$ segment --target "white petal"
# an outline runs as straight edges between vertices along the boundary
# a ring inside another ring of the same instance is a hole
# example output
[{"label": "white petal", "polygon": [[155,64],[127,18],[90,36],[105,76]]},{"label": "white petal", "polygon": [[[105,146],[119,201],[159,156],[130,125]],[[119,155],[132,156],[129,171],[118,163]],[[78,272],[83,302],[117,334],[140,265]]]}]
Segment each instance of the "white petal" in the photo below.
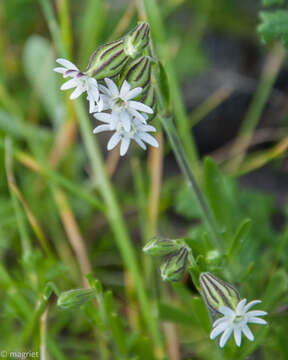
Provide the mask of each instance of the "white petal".
[{"label": "white petal", "polygon": [[263,316],[267,315],[267,312],[259,310],[255,310],[253,311],[248,312],[247,311],[246,316],[250,316],[248,317],[253,316],[251,317],[259,316]]},{"label": "white petal", "polygon": [[126,154],[130,144],[130,138],[126,137],[124,137],[121,142],[120,151],[120,156],[124,156]]},{"label": "white petal", "polygon": [[255,340],[254,339],[254,336],[250,329],[247,325],[248,324],[244,324],[242,327],[242,330],[245,336],[251,341]]},{"label": "white petal", "polygon": [[140,133],[139,136],[142,140],[154,147],[158,147],[159,145],[156,139],[149,134],[147,133],[142,132],[144,133]]},{"label": "white petal", "polygon": [[233,310],[226,306],[220,306],[219,311],[221,313],[224,315],[225,315],[230,318],[235,316],[235,312]]},{"label": "white petal", "polygon": [[130,114],[134,116],[136,118],[140,120],[142,124],[143,123],[146,124],[146,121],[144,116],[134,109],[133,108],[129,108],[128,110]]},{"label": "white petal", "polygon": [[220,342],[219,344],[222,349],[225,345],[227,341],[231,335],[232,331],[232,327],[231,329],[230,327],[226,329],[221,337]]},{"label": "white petal", "polygon": [[126,102],[127,101],[136,97],[141,93],[143,89],[140,87],[136,87],[138,88],[135,88],[128,92],[125,98]]},{"label": "white petal", "polygon": [[122,124],[124,128],[125,131],[128,132],[130,131],[131,127],[131,119],[129,115],[126,111],[125,111],[121,113],[121,118]]},{"label": "white petal", "polygon": [[134,139],[140,147],[144,150],[148,149],[147,148],[144,142],[136,135],[135,137],[134,135]]},{"label": "white petal", "polygon": [[95,117],[93,118],[95,118],[100,121],[107,123],[110,123],[111,121],[111,114],[105,113],[96,113],[92,115]]},{"label": "white petal", "polygon": [[260,300],[256,300],[249,302],[245,307],[245,312],[246,312],[252,307],[257,304],[263,302]]},{"label": "white petal", "polygon": [[136,128],[140,130],[138,131],[151,132],[156,132],[156,128],[150,125],[145,125],[141,124]]},{"label": "white petal", "polygon": [[79,69],[71,62],[70,61],[63,58],[59,58],[55,61],[58,63],[66,68],[66,69],[77,70],[79,71]]},{"label": "white petal", "polygon": [[127,101],[126,96],[129,91],[131,87],[129,83],[125,80],[124,79],[123,85],[121,87],[120,93],[120,97],[124,99],[125,97],[125,101],[126,99]]},{"label": "white petal", "polygon": [[262,325],[268,324],[266,323],[268,322],[263,319],[255,317],[250,317],[252,318],[249,318],[247,322],[249,323],[260,324],[264,324]]},{"label": "white petal", "polygon": [[84,91],[83,87],[79,86],[77,86],[75,90],[74,90],[70,96],[71,101],[72,100],[78,98]]},{"label": "white petal", "polygon": [[62,90],[66,90],[77,86],[80,83],[75,79],[74,78],[69,80],[63,84],[62,85],[60,88]]},{"label": "white petal", "polygon": [[129,101],[129,107],[131,107],[136,110],[141,111],[143,112],[152,114],[153,113],[153,109],[150,107],[140,102],[136,101]]},{"label": "white petal", "polygon": [[110,125],[100,125],[96,127],[93,131],[94,135],[95,134],[105,131],[111,131]]},{"label": "white petal", "polygon": [[108,78],[105,78],[105,81],[109,90],[113,97],[118,97],[119,95],[119,91],[116,84],[115,85],[114,81]]},{"label": "white petal", "polygon": [[110,139],[107,145],[107,149],[110,150],[111,150],[118,144],[121,139],[121,138],[118,132],[115,132]]},{"label": "white petal", "polygon": [[225,322],[229,320],[225,315],[224,317],[222,317],[218,319],[215,321],[214,322],[212,326],[213,326],[213,328],[219,325],[220,323]]},{"label": "white petal", "polygon": [[100,91],[106,95],[110,97],[111,95],[109,89],[105,86],[101,84],[98,85]]},{"label": "white petal", "polygon": [[234,330],[234,339],[237,346],[240,347],[241,345],[241,337],[242,339],[241,329],[240,327],[236,327]]},{"label": "white petal", "polygon": [[55,68],[52,70],[58,73],[61,73],[62,74],[67,71],[67,69],[63,67],[58,67],[56,68]]},{"label": "white petal", "polygon": [[245,305],[247,301],[246,299],[242,299],[238,304],[236,308],[236,313],[238,314],[242,314],[244,311]]},{"label": "white petal", "polygon": [[224,331],[229,327],[230,327],[230,324],[228,322],[224,322],[220,324],[213,329],[210,335],[210,339],[215,339],[218,335]]}]

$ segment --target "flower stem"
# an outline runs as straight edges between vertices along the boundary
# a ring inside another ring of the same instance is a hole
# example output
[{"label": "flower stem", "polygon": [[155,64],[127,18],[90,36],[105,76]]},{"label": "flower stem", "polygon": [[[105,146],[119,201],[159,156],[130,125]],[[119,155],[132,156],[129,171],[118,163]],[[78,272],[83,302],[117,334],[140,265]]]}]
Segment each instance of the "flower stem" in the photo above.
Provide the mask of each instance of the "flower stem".
[{"label": "flower stem", "polygon": [[222,240],[218,230],[216,222],[213,215],[195,178],[191,170],[185,153],[171,117],[165,117],[158,115],[159,118],[164,129],[167,134],[177,161],[180,168],[183,174],[187,180],[189,185],[192,189],[194,193],[196,198],[204,220],[209,231],[213,242],[215,247],[222,250]]}]

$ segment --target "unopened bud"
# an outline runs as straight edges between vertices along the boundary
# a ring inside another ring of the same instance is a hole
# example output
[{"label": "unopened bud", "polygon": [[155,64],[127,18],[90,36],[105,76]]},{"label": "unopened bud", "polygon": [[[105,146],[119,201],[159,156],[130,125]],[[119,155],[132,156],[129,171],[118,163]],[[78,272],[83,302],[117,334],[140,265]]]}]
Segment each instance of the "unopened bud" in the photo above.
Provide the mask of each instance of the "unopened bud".
[{"label": "unopened bud", "polygon": [[160,269],[161,273],[161,276],[164,281],[177,281],[180,279],[184,272],[186,268],[188,254],[188,250],[186,247],[182,247],[182,249],[181,249],[176,252],[169,255],[165,262],[161,265]]},{"label": "unopened bud", "polygon": [[124,48],[126,55],[133,58],[137,56],[149,43],[149,36],[150,28],[149,24],[145,22],[141,22],[124,37]]},{"label": "unopened bud", "polygon": [[135,60],[130,64],[126,68],[121,76],[122,81],[126,80],[131,86],[131,88],[141,87],[143,89],[140,96],[145,93],[148,88],[150,84],[151,78],[151,57],[145,56],[143,56],[138,59]]},{"label": "unopened bud", "polygon": [[61,293],[58,299],[57,304],[59,307],[66,309],[79,307],[85,304],[92,299],[96,297],[97,293],[96,289],[90,288],[92,289],[74,289]]},{"label": "unopened bud", "polygon": [[86,74],[99,80],[103,79],[106,77],[110,78],[115,76],[119,74],[123,69],[126,65],[130,57],[125,53],[124,48],[124,44],[123,39],[121,39],[104,45],[97,48],[95,52],[91,55],[87,69]]},{"label": "unopened bud", "polygon": [[144,252],[150,255],[155,256],[162,256],[167,255],[173,252],[177,251],[183,247],[183,241],[180,239],[176,240],[166,239],[156,239],[158,238],[150,240],[143,249]]},{"label": "unopened bud", "polygon": [[201,274],[199,279],[203,297],[206,304],[209,309],[213,312],[220,313],[218,309],[222,306],[226,306],[230,308],[235,309],[239,303],[240,297],[236,289],[229,284],[220,279],[208,272],[202,273]]}]

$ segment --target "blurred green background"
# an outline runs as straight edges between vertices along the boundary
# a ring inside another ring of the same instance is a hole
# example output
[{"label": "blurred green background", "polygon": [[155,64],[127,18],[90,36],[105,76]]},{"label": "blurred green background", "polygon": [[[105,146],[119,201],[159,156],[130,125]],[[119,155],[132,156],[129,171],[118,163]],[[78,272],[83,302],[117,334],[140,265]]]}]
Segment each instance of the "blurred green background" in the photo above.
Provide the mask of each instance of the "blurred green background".
[{"label": "blurred green background", "polygon": [[[0,4],[0,245],[1,330],[0,351],[38,351],[42,359],[247,359],[287,359],[288,303],[287,210],[288,188],[287,158],[288,74],[286,51],[276,37],[287,35],[285,24],[271,35],[266,28],[262,29],[271,41],[264,44],[257,30],[263,5],[260,1],[213,0],[147,0],[143,1],[105,0],[3,0]],[[119,159],[119,149],[106,153],[107,136],[88,136],[95,123],[79,100],[75,104],[60,89],[61,81],[52,70],[58,57],[66,57],[84,71],[91,54],[99,45],[118,38],[134,27],[139,19],[146,19],[151,25],[153,45],[167,72],[176,125],[193,169],[211,207],[224,240],[227,256],[220,257],[209,245],[209,240],[193,195],[181,175],[167,138],[161,131],[157,118],[153,122],[159,129],[157,137],[161,146],[146,153],[133,146],[126,157]],[[269,326],[255,329],[255,343],[245,341],[239,350],[231,341],[223,352],[209,338],[211,326],[205,304],[186,273],[179,283],[163,283],[159,274],[159,262],[144,255],[141,248],[154,235],[171,238],[187,237],[201,270],[212,272],[237,286],[242,298],[263,300],[262,308],[269,312]],[[60,292],[92,286],[97,288],[97,299],[72,309],[63,310],[56,305]],[[277,11],[284,1],[271,1],[273,11]]]}]

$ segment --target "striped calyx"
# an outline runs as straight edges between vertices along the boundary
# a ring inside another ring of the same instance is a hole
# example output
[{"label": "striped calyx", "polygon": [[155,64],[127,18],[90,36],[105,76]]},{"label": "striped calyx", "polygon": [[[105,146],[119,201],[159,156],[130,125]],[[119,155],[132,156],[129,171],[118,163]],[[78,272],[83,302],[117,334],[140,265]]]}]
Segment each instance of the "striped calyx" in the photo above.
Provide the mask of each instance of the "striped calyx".
[{"label": "striped calyx", "polygon": [[89,288],[91,289],[74,289],[61,293],[57,301],[57,305],[62,308],[66,309],[79,307],[85,304],[89,301],[96,297],[97,293],[97,289],[93,288]]},{"label": "striped calyx", "polygon": [[141,93],[141,96],[147,90],[150,84],[151,76],[151,58],[147,56],[142,56],[134,61],[126,67],[126,68],[121,76],[121,82],[124,82],[124,80],[128,81],[132,88],[139,87],[143,89]]},{"label": "striped calyx", "polygon": [[183,246],[181,249],[175,252],[170,254],[162,264],[160,268],[161,274],[162,279],[165,281],[177,281],[180,279],[186,268],[187,263],[188,253],[189,250],[185,247]]},{"label": "striped calyx", "polygon": [[140,101],[146,105],[147,105],[152,108],[153,112],[153,114],[149,114],[149,120],[151,120],[156,116],[157,112],[157,97],[155,89],[152,83],[151,83],[149,87],[144,93],[140,100]]},{"label": "striped calyx", "polygon": [[239,304],[240,297],[236,289],[229,284],[220,279],[208,272],[200,273],[200,279],[199,279],[203,297],[205,302],[209,309],[213,312],[220,313],[218,309],[222,306],[226,306],[232,309],[236,309],[238,302]]},{"label": "striped calyx", "polygon": [[125,53],[124,48],[124,43],[122,39],[106,44],[97,48],[97,50],[91,55],[89,63],[85,74],[92,77],[96,78],[98,80],[104,79],[106,77],[110,78],[115,76],[119,74],[124,68],[129,60],[129,56]]},{"label": "striped calyx", "polygon": [[182,240],[180,239],[176,240],[166,239],[160,239],[154,238],[147,243],[143,249],[144,252],[150,255],[155,256],[162,256],[167,255],[173,252],[180,250],[183,246],[184,245]]},{"label": "striped calyx", "polygon": [[124,38],[124,50],[126,54],[130,57],[134,58],[135,57],[149,44],[149,39],[150,27],[148,23],[144,22],[140,22],[137,26],[128,33]]}]

